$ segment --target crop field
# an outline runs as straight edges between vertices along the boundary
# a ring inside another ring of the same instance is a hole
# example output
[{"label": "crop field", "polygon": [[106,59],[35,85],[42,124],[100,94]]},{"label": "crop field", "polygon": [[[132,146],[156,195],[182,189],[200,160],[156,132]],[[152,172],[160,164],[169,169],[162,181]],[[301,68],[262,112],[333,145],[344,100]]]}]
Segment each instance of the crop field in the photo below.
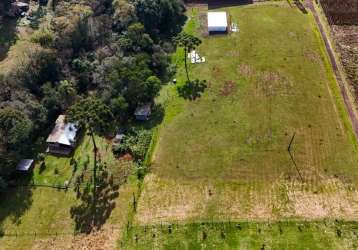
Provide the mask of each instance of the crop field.
[{"label": "crop field", "polygon": [[[319,33],[311,13],[305,14],[282,3],[230,7],[222,9],[228,12],[231,22],[238,24],[239,32],[222,35],[205,36],[205,8],[188,8],[186,31],[201,37],[203,42],[197,50],[200,55],[206,57],[206,63],[190,65],[191,79],[206,79],[208,87],[200,98],[192,101],[179,97],[173,84],[167,86],[158,99],[165,107],[165,117],[159,131],[151,166],[151,173],[146,176],[134,223],[139,226],[167,223],[186,223],[204,220],[251,220],[255,221],[289,219],[307,220],[336,219],[354,220],[358,218],[358,158],[356,141]],[[179,64],[177,76],[179,86],[185,82],[183,50],[179,50],[174,58]]]}]

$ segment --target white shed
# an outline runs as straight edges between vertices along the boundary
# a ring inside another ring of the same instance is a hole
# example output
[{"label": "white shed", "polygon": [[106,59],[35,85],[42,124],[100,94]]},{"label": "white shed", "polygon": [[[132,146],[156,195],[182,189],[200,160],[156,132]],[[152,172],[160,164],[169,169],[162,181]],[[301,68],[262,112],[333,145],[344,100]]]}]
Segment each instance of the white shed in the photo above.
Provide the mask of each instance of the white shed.
[{"label": "white shed", "polygon": [[208,12],[208,29],[209,33],[212,32],[226,32],[228,27],[227,15],[226,12]]}]

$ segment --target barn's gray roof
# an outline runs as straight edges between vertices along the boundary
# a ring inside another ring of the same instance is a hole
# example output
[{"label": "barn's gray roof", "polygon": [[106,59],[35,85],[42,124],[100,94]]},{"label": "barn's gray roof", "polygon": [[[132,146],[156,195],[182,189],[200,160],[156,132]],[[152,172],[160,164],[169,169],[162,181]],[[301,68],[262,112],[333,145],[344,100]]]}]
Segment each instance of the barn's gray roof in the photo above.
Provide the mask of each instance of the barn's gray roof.
[{"label": "barn's gray roof", "polygon": [[20,161],[16,168],[16,170],[23,171],[28,171],[31,167],[34,162],[34,160],[32,159],[24,159]]},{"label": "barn's gray roof", "polygon": [[47,143],[57,143],[65,145],[71,146],[75,143],[76,135],[78,130],[75,123],[65,123],[65,115],[60,115],[56,121],[55,127],[54,128],[51,133],[47,139]]},{"label": "barn's gray roof", "polygon": [[135,116],[149,116],[151,113],[151,104],[149,103],[143,105],[138,107],[135,111]]}]

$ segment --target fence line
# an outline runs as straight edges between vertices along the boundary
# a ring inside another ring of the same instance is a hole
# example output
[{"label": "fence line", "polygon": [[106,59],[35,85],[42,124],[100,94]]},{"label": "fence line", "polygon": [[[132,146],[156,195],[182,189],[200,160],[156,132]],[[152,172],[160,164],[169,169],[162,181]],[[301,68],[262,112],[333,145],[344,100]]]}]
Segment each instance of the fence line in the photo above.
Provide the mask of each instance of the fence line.
[{"label": "fence line", "polygon": [[[43,232],[30,231],[14,230],[6,230],[2,232],[0,230],[0,238],[5,237],[15,237],[13,238],[22,237],[35,237],[33,238],[39,237],[43,238],[45,236],[51,237],[56,236],[69,236],[86,235],[86,233],[84,233],[73,231],[63,231]],[[110,228],[109,229],[113,231],[116,230],[122,230],[124,227],[112,225],[108,227]],[[98,231],[94,231],[92,232],[96,232]],[[100,231],[102,230],[97,230]]]},{"label": "fence line", "polygon": [[[140,233],[151,234],[155,231],[164,231],[170,234],[179,228],[183,227],[184,228],[196,225],[203,230],[208,227],[211,229],[220,229],[224,231],[234,228],[239,231],[246,229],[253,230],[258,234],[262,233],[262,227],[267,229],[272,230],[272,226],[276,225],[281,235],[285,233],[285,227],[291,226],[295,226],[299,232],[302,232],[312,225],[316,225],[317,229],[319,225],[335,229],[341,233],[343,225],[352,223],[352,225],[348,226],[348,230],[358,232],[358,224],[354,221],[335,220],[331,219],[315,220],[268,220],[257,220],[247,219],[245,220],[209,220],[186,223],[183,221],[173,221],[169,222],[161,221],[155,224],[135,225],[129,221],[122,226],[114,225],[107,226],[107,229],[113,230],[119,230],[127,233],[125,237],[129,237],[128,233],[134,230]],[[84,233],[73,231],[63,231],[43,232],[15,230],[5,230],[0,231],[0,238],[4,237],[15,238],[25,237],[42,238],[51,237],[70,236],[87,235]],[[102,230],[100,230],[92,232],[98,232]]]}]

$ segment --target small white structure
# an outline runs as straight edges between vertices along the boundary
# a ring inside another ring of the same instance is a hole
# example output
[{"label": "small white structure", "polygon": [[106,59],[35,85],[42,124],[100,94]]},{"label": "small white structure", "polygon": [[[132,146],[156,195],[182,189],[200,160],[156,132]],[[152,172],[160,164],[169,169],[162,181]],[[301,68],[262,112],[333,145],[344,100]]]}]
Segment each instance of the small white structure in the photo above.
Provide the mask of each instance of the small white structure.
[{"label": "small white structure", "polygon": [[237,24],[238,23],[232,23],[231,26],[231,31],[234,32],[239,32],[239,28]]},{"label": "small white structure", "polygon": [[208,12],[208,29],[209,33],[212,32],[227,32],[228,25],[227,16],[226,12]]},{"label": "small white structure", "polygon": [[192,64],[200,63],[204,63],[206,61],[205,57],[202,57],[194,50],[192,51],[189,53],[188,53],[187,57],[188,55],[188,59],[190,59]]}]

